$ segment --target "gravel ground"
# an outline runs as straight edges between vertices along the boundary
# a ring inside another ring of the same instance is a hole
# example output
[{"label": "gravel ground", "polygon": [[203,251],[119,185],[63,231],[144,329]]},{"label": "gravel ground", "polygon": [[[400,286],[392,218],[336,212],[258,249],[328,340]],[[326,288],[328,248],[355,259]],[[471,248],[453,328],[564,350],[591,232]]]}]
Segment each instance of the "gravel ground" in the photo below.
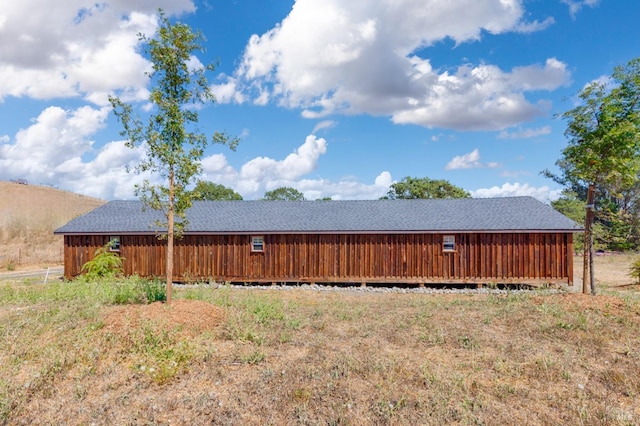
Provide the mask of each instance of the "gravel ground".
[{"label": "gravel ground", "polygon": [[360,286],[305,284],[273,285],[252,285],[220,284],[216,283],[214,284],[174,284],[174,288],[230,288],[236,290],[257,290],[290,291],[296,290],[320,292],[376,293],[421,294],[528,294],[532,293],[541,294],[550,294],[570,292],[576,291],[577,286],[571,287],[564,286],[561,288],[536,288],[500,287],[496,288],[490,287],[465,287],[459,286],[453,287],[407,287],[383,286],[379,285],[362,287]]}]

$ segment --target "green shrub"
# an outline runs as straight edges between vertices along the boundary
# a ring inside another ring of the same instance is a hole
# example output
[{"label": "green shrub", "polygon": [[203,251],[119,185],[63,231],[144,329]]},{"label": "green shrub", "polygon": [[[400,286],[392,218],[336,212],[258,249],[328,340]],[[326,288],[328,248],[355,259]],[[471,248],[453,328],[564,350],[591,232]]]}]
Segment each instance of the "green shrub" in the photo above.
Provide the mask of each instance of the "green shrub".
[{"label": "green shrub", "polygon": [[[164,284],[157,279],[142,278],[136,275],[125,277],[104,277],[92,279],[85,274],[77,277],[74,281],[59,283],[53,283],[45,288],[49,294],[34,295],[37,299],[70,300],[77,299],[98,301],[104,304],[120,305],[131,304],[145,304],[166,300]],[[21,296],[12,294],[4,295],[0,287],[0,302],[4,299],[15,299]]]},{"label": "green shrub", "polygon": [[629,272],[629,276],[636,279],[639,285],[640,283],[640,258],[639,258],[634,262],[633,262],[630,268]]},{"label": "green shrub", "polygon": [[142,282],[142,286],[146,299],[147,303],[152,303],[158,301],[162,302],[166,301],[166,286],[156,278],[155,279],[143,280]]},{"label": "green shrub", "polygon": [[122,266],[123,257],[122,259],[117,252],[110,251],[111,243],[107,243],[106,245],[96,250],[94,258],[83,265],[82,270],[85,274],[87,279],[90,280],[99,278],[110,277],[121,275],[123,271]]},{"label": "green shrub", "polygon": [[158,301],[162,302],[166,300],[165,286],[157,279],[151,279],[141,278],[137,276],[133,276],[117,282],[102,280],[102,285],[114,286],[114,290],[111,303],[120,305],[129,304],[148,304]]}]

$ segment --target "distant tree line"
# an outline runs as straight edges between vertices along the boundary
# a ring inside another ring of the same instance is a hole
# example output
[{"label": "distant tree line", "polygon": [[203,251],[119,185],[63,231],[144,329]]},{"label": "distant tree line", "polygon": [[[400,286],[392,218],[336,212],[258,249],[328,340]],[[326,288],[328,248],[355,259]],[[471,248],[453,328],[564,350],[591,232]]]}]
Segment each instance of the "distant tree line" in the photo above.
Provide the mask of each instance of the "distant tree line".
[{"label": "distant tree line", "polygon": [[[408,177],[391,185],[387,195],[380,198],[389,200],[404,199],[424,199],[447,198],[470,198],[470,193],[461,188],[456,186],[445,180],[433,180],[427,177],[421,178]],[[195,200],[224,201],[243,200],[242,196],[232,189],[220,184],[199,180],[192,192]],[[280,187],[266,192],[261,200],[270,201],[306,201],[304,194],[300,191],[291,187]],[[325,197],[318,200],[330,201],[332,197]]]}]

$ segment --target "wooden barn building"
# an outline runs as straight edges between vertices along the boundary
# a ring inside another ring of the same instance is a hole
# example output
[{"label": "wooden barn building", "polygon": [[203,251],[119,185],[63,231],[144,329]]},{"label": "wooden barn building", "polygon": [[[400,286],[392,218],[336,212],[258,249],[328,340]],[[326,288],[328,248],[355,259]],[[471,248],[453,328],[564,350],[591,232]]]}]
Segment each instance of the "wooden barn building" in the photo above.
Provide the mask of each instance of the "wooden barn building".
[{"label": "wooden barn building", "polygon": [[[573,284],[573,233],[582,231],[577,224],[545,204],[531,197],[423,200],[315,201],[197,201],[187,213],[188,225],[182,239],[175,240],[174,272],[176,281],[211,280],[218,282],[303,283],[398,283],[419,285],[429,283],[478,283]],[[54,232],[64,236],[64,274],[68,279],[81,274],[83,264],[92,259],[97,249],[113,240],[113,249],[122,256],[125,275],[160,276],[165,275],[166,241],[158,238],[159,231],[154,224],[162,216],[159,212],[144,208],[140,201],[113,201],[71,221]]]}]

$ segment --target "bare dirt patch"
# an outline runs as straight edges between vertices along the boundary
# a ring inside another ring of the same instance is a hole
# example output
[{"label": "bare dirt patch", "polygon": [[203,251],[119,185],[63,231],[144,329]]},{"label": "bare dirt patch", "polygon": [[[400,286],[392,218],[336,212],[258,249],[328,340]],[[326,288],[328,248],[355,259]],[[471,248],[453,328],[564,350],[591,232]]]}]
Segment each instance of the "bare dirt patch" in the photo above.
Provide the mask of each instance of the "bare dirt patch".
[{"label": "bare dirt patch", "polygon": [[160,302],[144,305],[128,305],[105,308],[104,325],[104,331],[109,332],[122,333],[132,328],[140,327],[143,322],[161,323],[170,328],[180,328],[184,333],[194,335],[208,330],[210,331],[221,325],[225,319],[225,311],[221,308],[210,303],[197,300],[174,300],[170,305]]}]

